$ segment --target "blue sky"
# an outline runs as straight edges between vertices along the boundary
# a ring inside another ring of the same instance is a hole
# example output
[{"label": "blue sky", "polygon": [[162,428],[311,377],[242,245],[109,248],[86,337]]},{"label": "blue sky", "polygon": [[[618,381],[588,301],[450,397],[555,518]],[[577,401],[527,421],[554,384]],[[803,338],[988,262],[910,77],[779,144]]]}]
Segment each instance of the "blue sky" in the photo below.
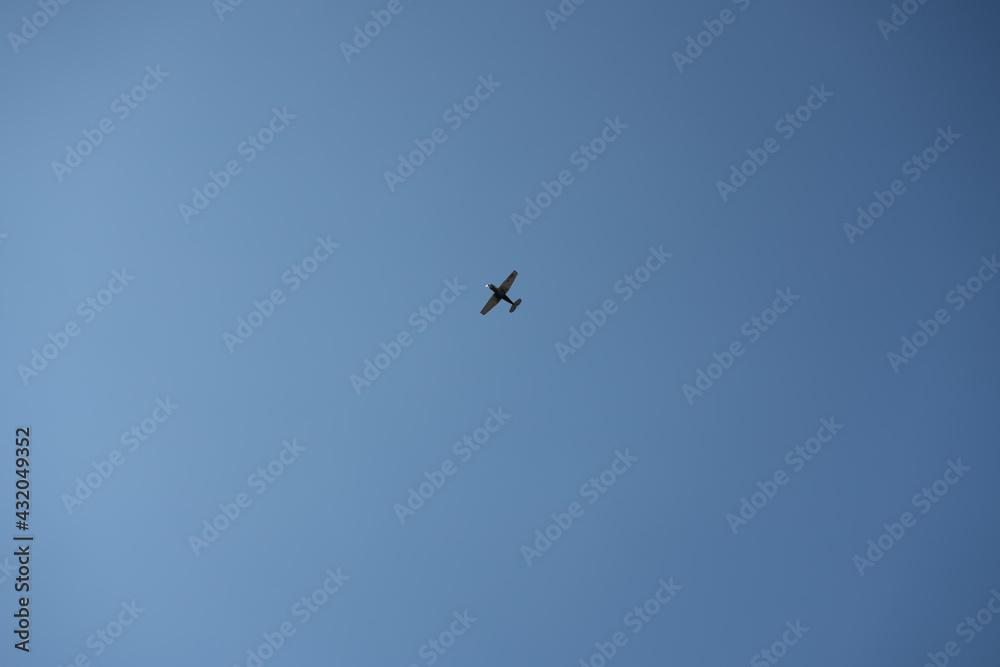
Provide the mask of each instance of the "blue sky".
[{"label": "blue sky", "polygon": [[[45,665],[558,665],[924,663],[943,651],[955,665],[986,665],[1000,653],[999,609],[997,452],[997,171],[995,6],[970,0],[903,4],[914,13],[892,31],[893,3],[585,3],[557,22],[560,3],[248,3],[233,6],[202,0],[164,4],[15,2],[3,8],[5,121],[0,263],[4,298],[3,392],[7,433],[30,426],[31,654],[21,654],[6,628],[2,662]],[[516,268],[519,311],[479,313],[494,285]],[[9,623],[17,604],[10,558],[0,561],[0,596]],[[378,18],[387,24],[348,60],[342,45]],[[9,533],[14,536],[14,451],[4,462]],[[411,174],[398,166],[423,145]],[[859,206],[879,217],[858,228]]]}]

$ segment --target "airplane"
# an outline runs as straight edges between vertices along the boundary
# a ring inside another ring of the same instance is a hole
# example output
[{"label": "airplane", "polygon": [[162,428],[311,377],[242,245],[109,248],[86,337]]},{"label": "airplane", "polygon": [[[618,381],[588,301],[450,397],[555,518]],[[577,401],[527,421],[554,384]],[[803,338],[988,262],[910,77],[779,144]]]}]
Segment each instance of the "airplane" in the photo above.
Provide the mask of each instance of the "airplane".
[{"label": "airplane", "polygon": [[517,276],[517,272],[515,269],[506,279],[499,288],[491,284],[485,285],[494,293],[480,312],[484,315],[502,300],[512,304],[509,312],[513,313],[522,300],[520,299],[513,303],[507,296],[508,291]]}]

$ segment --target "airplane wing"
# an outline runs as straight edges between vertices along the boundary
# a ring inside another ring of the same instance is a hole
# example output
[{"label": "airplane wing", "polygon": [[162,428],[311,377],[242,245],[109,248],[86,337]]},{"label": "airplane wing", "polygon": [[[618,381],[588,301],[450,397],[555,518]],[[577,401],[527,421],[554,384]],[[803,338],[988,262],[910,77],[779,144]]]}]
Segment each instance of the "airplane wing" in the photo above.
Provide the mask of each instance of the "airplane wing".
[{"label": "airplane wing", "polygon": [[515,269],[506,279],[499,288],[501,292],[506,293],[512,285],[517,276],[517,272]]},{"label": "airplane wing", "polygon": [[483,315],[487,314],[500,300],[496,295],[492,295],[488,301],[481,311]]}]

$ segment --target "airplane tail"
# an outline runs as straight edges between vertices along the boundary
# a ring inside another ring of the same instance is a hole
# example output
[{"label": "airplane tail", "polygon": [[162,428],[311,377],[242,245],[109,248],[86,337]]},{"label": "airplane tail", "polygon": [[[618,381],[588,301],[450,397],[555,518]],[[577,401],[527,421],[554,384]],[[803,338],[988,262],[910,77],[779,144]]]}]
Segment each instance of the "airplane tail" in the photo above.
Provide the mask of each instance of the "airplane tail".
[{"label": "airplane tail", "polygon": [[521,304],[522,298],[521,300],[520,298],[515,301],[511,307],[509,313],[513,313],[517,307]]}]

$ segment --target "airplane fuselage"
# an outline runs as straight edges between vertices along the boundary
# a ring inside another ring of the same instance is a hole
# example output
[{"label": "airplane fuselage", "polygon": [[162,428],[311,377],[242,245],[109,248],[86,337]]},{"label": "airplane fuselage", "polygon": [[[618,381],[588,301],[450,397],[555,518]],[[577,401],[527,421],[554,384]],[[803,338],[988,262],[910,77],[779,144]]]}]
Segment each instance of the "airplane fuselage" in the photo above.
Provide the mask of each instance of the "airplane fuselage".
[{"label": "airplane fuselage", "polygon": [[502,291],[498,288],[492,284],[487,284],[486,286],[491,289],[494,294],[500,299],[512,305],[513,303],[506,295],[506,291]]}]

